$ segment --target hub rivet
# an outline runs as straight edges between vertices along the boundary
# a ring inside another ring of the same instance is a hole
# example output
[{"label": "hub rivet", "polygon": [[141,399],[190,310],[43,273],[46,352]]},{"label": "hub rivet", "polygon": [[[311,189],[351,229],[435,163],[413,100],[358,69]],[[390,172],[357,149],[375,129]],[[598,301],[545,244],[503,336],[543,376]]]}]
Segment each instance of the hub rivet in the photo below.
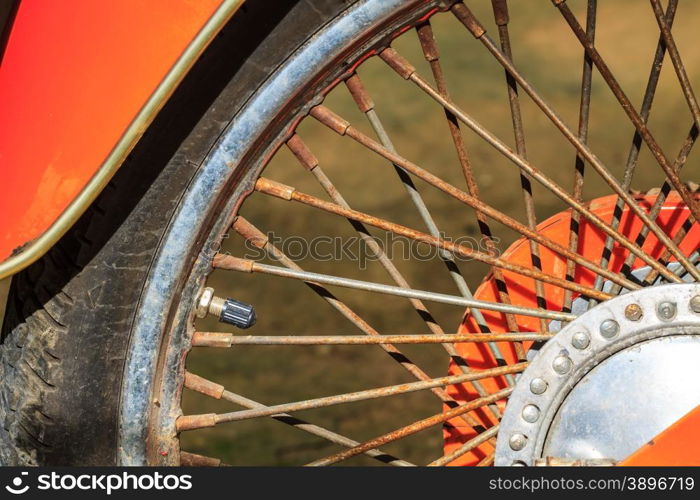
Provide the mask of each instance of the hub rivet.
[{"label": "hub rivet", "polygon": [[522,417],[526,422],[533,423],[537,421],[540,415],[540,411],[538,407],[534,405],[530,404],[524,407],[522,411]]},{"label": "hub rivet", "polygon": [[700,295],[696,295],[690,299],[690,308],[693,312],[698,313],[700,313]]},{"label": "hub rivet", "polygon": [[661,302],[657,307],[657,313],[660,319],[668,321],[673,319],[676,314],[676,304],[672,302]]},{"label": "hub rivet", "polygon": [[573,363],[569,357],[565,355],[560,355],[555,358],[552,364],[553,369],[558,373],[562,375],[566,374],[571,370]]},{"label": "hub rivet", "polygon": [[588,334],[584,332],[578,332],[573,335],[572,340],[572,345],[576,348],[581,350],[585,349],[589,346],[590,342],[590,338]]},{"label": "hub rivet", "polygon": [[603,337],[610,339],[617,335],[619,331],[619,325],[616,321],[611,319],[607,319],[601,323],[600,328],[600,332]]},{"label": "hub rivet", "polygon": [[523,449],[527,442],[527,437],[520,433],[516,433],[510,436],[509,442],[510,448],[515,451],[519,451]]},{"label": "hub rivet", "polygon": [[643,315],[643,311],[641,307],[637,304],[629,304],[625,309],[625,316],[628,320],[633,321],[639,321]]},{"label": "hub rivet", "polygon": [[542,394],[546,391],[548,384],[544,379],[540,378],[533,378],[530,383],[530,388],[531,392],[538,395]]}]

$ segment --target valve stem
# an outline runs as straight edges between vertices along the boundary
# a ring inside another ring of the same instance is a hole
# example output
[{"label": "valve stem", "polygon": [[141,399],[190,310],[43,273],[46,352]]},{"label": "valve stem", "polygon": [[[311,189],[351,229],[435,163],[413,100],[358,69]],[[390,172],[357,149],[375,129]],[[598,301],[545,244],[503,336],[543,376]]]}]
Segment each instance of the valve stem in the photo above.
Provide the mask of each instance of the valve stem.
[{"label": "valve stem", "polygon": [[204,318],[208,314],[217,316],[220,322],[230,324],[242,329],[247,329],[256,323],[256,314],[253,306],[249,304],[230,298],[225,299],[215,296],[213,288],[208,287],[204,289],[197,302],[195,314],[198,318]]}]

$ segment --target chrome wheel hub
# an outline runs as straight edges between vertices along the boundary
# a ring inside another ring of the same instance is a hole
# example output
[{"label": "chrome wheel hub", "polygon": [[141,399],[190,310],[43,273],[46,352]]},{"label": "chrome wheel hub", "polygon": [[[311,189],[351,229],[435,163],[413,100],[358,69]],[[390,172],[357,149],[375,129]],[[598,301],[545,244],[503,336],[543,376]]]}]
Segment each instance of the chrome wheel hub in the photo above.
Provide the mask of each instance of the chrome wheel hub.
[{"label": "chrome wheel hub", "polygon": [[695,306],[700,295],[700,284],[672,284],[645,288],[619,296],[592,308],[564,327],[538,352],[518,381],[502,419],[495,460],[496,465],[533,465],[537,459],[548,457],[585,460],[605,458],[622,460],[699,404],[700,356],[700,314]]}]

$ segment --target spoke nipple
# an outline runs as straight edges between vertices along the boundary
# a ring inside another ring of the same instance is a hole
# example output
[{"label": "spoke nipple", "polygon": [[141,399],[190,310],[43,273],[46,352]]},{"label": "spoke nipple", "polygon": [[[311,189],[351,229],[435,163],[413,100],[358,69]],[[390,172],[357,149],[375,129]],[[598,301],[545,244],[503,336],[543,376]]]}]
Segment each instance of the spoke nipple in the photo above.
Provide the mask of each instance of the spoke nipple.
[{"label": "spoke nipple", "polygon": [[531,392],[538,395],[542,394],[546,391],[548,384],[544,379],[540,378],[534,378],[530,383],[530,388]]},{"label": "spoke nipple", "polygon": [[590,342],[590,338],[588,334],[584,332],[578,332],[573,335],[572,340],[572,345],[576,348],[581,350],[585,349],[589,346]]},{"label": "spoke nipple", "polygon": [[639,321],[643,316],[643,311],[641,307],[637,304],[632,303],[625,307],[625,316],[628,320],[633,321]]},{"label": "spoke nipple", "polygon": [[527,437],[523,434],[519,433],[516,433],[510,436],[509,442],[510,448],[515,451],[519,451],[523,449],[526,445],[527,441]]},{"label": "spoke nipple", "polygon": [[675,317],[677,308],[675,303],[671,302],[661,302],[657,307],[657,313],[660,319],[667,321],[671,320]]},{"label": "spoke nipple", "polygon": [[696,295],[690,299],[690,309],[695,313],[700,313],[700,295]]},{"label": "spoke nipple", "polygon": [[618,334],[619,330],[619,325],[616,321],[611,319],[607,319],[601,323],[600,328],[600,332],[603,337],[610,339],[614,337]]},{"label": "spoke nipple", "polygon": [[563,375],[569,372],[573,366],[573,362],[568,356],[564,355],[560,355],[555,358],[552,364],[553,369],[559,374]]},{"label": "spoke nipple", "polygon": [[540,411],[538,407],[534,405],[530,404],[524,407],[522,411],[522,417],[525,421],[530,423],[534,423],[538,420],[540,415]]}]

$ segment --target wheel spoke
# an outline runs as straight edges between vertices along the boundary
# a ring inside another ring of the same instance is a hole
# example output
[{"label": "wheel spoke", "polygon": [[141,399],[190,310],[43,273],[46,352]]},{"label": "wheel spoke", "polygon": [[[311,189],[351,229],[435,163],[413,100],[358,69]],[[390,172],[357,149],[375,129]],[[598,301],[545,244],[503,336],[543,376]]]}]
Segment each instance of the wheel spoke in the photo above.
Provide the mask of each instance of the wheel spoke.
[{"label": "wheel spoke", "polygon": [[[570,258],[581,265],[629,289],[638,289],[639,285],[603,268],[532,230],[490,206],[478,200],[404,158],[389,151],[357,130],[346,121],[324,106],[320,105],[311,110],[311,115],[322,123],[341,135],[346,135],[391,161],[454,198],[468,205],[521,234],[527,238],[532,239],[561,255]],[[263,184],[255,187],[283,199],[294,199],[338,214],[337,209],[317,203],[311,196],[300,194],[290,186],[276,187]],[[618,238],[639,253],[641,258],[645,259],[665,273],[670,274],[653,259],[645,255],[641,249],[636,249],[633,244],[617,233],[615,233]],[[395,229],[386,229],[395,232],[401,230],[398,226],[364,214],[359,214],[372,226],[381,223],[383,228],[391,226]],[[473,257],[479,260],[485,257],[483,253],[473,251]],[[404,233],[405,236],[416,238],[419,233],[411,229],[413,236]],[[603,221],[592,214],[597,224],[606,225]],[[552,279],[549,275],[536,271],[537,276],[547,276]],[[546,282],[547,278],[536,278]],[[265,178],[265,183],[273,183]],[[584,211],[583,205],[577,203]]]},{"label": "wheel spoke", "polygon": [[[552,0],[555,4],[594,63],[599,72],[648,147],[654,157],[665,173],[671,184],[685,202],[696,221],[700,220],[700,205],[694,200],[667,158],[630,101],[593,45],[588,42],[584,32],[575,17],[566,4],[564,0]],[[680,251],[670,242],[665,234],[655,223],[649,219],[633,200],[629,198],[624,200],[664,244],[673,252],[675,257],[682,263],[687,261]],[[691,274],[698,272],[693,269],[688,269]],[[597,169],[596,164],[587,159]],[[700,280],[700,274],[694,277]],[[616,181],[614,186],[619,187]],[[607,170],[603,169],[601,175]],[[630,197],[624,191],[625,196]]]},{"label": "wheel spoke", "polygon": [[427,418],[378,437],[368,441],[356,447],[308,464],[312,466],[327,466],[347,459],[362,453],[367,450],[376,448],[383,445],[416,433],[456,417],[475,410],[481,407],[506,398],[512,393],[513,388],[508,388],[497,392],[487,397],[473,400],[457,407]]},{"label": "wheel spoke", "polygon": [[[265,405],[226,390],[225,387],[186,371],[184,386],[189,389],[217,399],[223,399],[250,409],[266,409]],[[350,448],[356,446],[360,443],[337,433],[288,414],[274,414],[271,418],[336,444]],[[396,466],[413,466],[414,464],[397,458],[380,450],[368,450],[365,454],[384,463]],[[201,465],[214,465],[204,463]]]},{"label": "wheel spoke", "polygon": [[[526,367],[528,363],[519,363],[513,365],[464,374],[449,376],[423,381],[389,386],[373,389],[306,400],[298,402],[267,406],[265,407],[219,414],[214,414],[213,418],[203,419],[204,415],[192,415],[180,417],[177,422],[178,432],[200,428],[202,421],[213,422],[213,425],[224,423],[264,417],[280,414],[327,407],[336,405],[382,398],[429,389],[501,376],[508,373],[521,373]],[[483,401],[493,396],[489,395],[474,401]],[[485,407],[501,398],[499,398],[491,401]]]},{"label": "wheel spoke", "polygon": [[[589,123],[593,62],[584,51],[584,56],[581,83],[581,93],[579,109],[578,138],[583,144],[587,144]],[[574,167],[574,185],[572,191],[572,195],[576,201],[583,202],[583,189],[584,181],[585,159],[577,152]],[[590,43],[594,43],[595,35],[597,0],[588,0],[587,9],[586,34]],[[578,247],[580,220],[580,214],[574,210],[571,215],[569,243],[569,250],[576,252]],[[573,281],[576,275],[576,263],[567,258],[566,267],[566,277]],[[567,290],[564,296],[564,310],[571,310],[573,298],[573,294]],[[596,279],[603,278],[599,275]]]},{"label": "wheel spoke", "polygon": [[[666,46],[660,36],[657,45],[640,110],[640,117],[647,124],[656,91],[666,50]],[[626,190],[630,189],[637,163],[642,141],[639,131],[635,130],[623,174],[622,186]],[[601,265],[607,268],[612,254],[613,240],[608,237],[603,248],[601,259]],[[611,224],[617,231],[623,211],[624,202],[621,198],[618,198],[613,214]],[[666,22],[670,25],[674,22],[677,5],[677,0],[669,0],[666,16]],[[602,290],[605,281],[600,277],[596,277],[595,285],[596,289]],[[623,266],[623,272],[630,267],[634,258],[629,255]],[[641,230],[646,237],[649,229],[645,226]],[[655,221],[656,217],[652,208],[650,215]],[[589,301],[589,307],[595,306],[595,301]],[[644,244],[637,239],[637,243],[641,248]],[[693,124],[691,131],[697,127]],[[692,144],[688,147],[688,151]]]},{"label": "wheel spoke", "polygon": [[549,340],[553,334],[533,332],[524,332],[501,334],[478,334],[404,335],[356,336],[346,335],[327,335],[321,336],[301,335],[243,336],[219,332],[194,332],[192,342],[192,347],[231,347],[235,345],[354,345],[389,344],[479,343],[500,342],[540,342]]},{"label": "wheel spoke", "polygon": [[[692,218],[689,216],[681,227],[682,228],[678,229],[674,237],[674,242],[680,244],[686,235],[688,231],[692,228],[693,224]],[[650,286],[656,279],[659,275],[654,270],[650,270],[646,277],[644,279],[644,285]],[[666,251],[659,257],[659,261],[667,265],[669,262],[670,254]]]},{"label": "wheel spoke", "polygon": [[[380,53],[380,57],[405,79],[409,79],[436,101],[449,110],[476,133],[533,178],[539,182],[572,208],[576,210],[584,216],[595,226],[614,238],[620,244],[651,266],[657,268],[668,280],[675,281],[674,276],[623,235],[611,228],[606,222],[589,210],[581,203],[576,201],[567,191],[563,189],[550,178],[519,156],[472,118],[451,102],[446,100],[420,76],[416,72],[415,68],[398,54],[394,49],[389,48]],[[628,193],[624,192],[612,177],[608,177],[617,193],[621,196],[642,220],[649,225],[661,242],[670,247],[672,243],[665,233],[648,218],[646,214],[632,199]],[[589,163],[601,166],[600,162],[592,154],[575,136],[571,135],[572,139]],[[684,256],[674,254],[681,262],[686,260]],[[563,128],[570,134],[572,133],[559,121]],[[519,78],[518,83],[523,86],[524,81]],[[504,59],[504,65],[513,66]],[[501,53],[494,47],[497,53],[503,57]],[[348,131],[356,132],[350,127]]]},{"label": "wheel spoke", "polygon": [[431,466],[443,466],[471,451],[488,440],[489,437],[498,435],[499,426],[495,426],[490,428],[486,431],[474,437],[452,452],[439,458],[427,465]]},{"label": "wheel spoke", "polygon": [[[424,56],[430,65],[438,90],[444,98],[449,99],[449,93],[439,59],[439,51],[428,20],[416,29]],[[455,148],[470,195],[477,201],[481,201],[479,190],[461,133],[458,120],[449,111],[445,110],[445,114],[452,141]],[[497,251],[487,219],[479,210],[475,214],[482,237],[488,251],[493,253]],[[497,298],[506,305],[511,303],[507,285],[500,269],[496,267],[491,268],[498,292]],[[507,328],[512,331],[517,329],[517,323],[513,315],[505,314]],[[514,346],[518,359],[525,359],[525,352],[523,346],[519,343]],[[546,326],[542,319],[540,327],[544,330]],[[396,153],[393,148],[388,148],[391,152]],[[542,288],[541,282],[536,282],[538,286]]]},{"label": "wheel spoke", "polygon": [[476,465],[477,466],[482,467],[489,466],[493,465],[493,464],[495,460],[495,452],[492,452],[489,454]]},{"label": "wheel spoke", "polygon": [[[254,246],[265,251],[273,258],[281,263],[290,270],[297,272],[304,272],[302,268],[271,243],[265,234],[243,217],[237,216],[232,226],[234,230]],[[378,332],[348,306],[337,298],[328,290],[319,283],[312,281],[306,281],[307,286],[339,312],[365,334],[369,336],[380,336]],[[395,346],[390,344],[380,344],[381,348],[407,371],[418,380],[425,381],[431,378]],[[456,401],[441,388],[432,389],[433,394],[448,406],[457,405]],[[463,417],[468,425],[476,429],[480,428],[480,424],[469,415]],[[475,388],[477,392],[481,390],[475,381]]]},{"label": "wheel spoke", "polygon": [[222,254],[217,254],[212,261],[215,268],[247,272],[255,272],[268,274],[311,282],[404,297],[415,298],[464,307],[471,307],[499,312],[566,321],[576,319],[574,314],[542,310],[499,303],[469,299],[463,297],[419,290],[409,290],[399,287],[317,273],[301,271],[275,266],[257,263],[253,261]]},{"label": "wheel spoke", "polygon": [[[696,141],[698,134],[698,130],[695,124],[693,124],[686,140],[674,164],[674,168],[679,171],[685,164],[687,157]],[[656,219],[660,213],[666,199],[671,190],[670,184],[666,180],[659,190],[655,200],[649,212],[650,217]],[[679,245],[685,236],[686,232],[693,223],[692,214],[681,229],[674,235],[673,240],[676,245]],[[645,226],[640,229],[635,242],[640,246],[644,245],[649,233],[649,229]],[[650,284],[649,278],[653,281],[659,274],[657,270],[652,269],[645,279],[644,284]],[[634,262],[634,258],[628,255],[623,264],[623,269],[630,269]],[[667,263],[671,255],[667,248],[659,259],[659,263]],[[615,284],[611,290],[611,293],[619,293],[619,288]],[[692,259],[688,259],[692,266]],[[683,266],[686,271],[688,270]]]},{"label": "wheel spoke", "polygon": [[[256,183],[255,190],[289,201],[293,200],[346,218],[350,218],[411,239],[431,245],[438,249],[450,251],[464,258],[477,260],[490,265],[496,265],[506,270],[564,288],[569,288],[586,296],[597,297],[607,299],[609,295],[586,286],[579,285],[560,278],[518,265],[476,250],[461,244],[456,244],[449,241],[432,236],[352,209],[346,209],[337,205],[298,191],[294,188],[260,177]],[[611,276],[612,281],[619,282],[618,276],[603,270],[602,272]],[[595,268],[595,264],[583,260],[578,256],[573,256],[577,259]],[[667,273],[666,268],[661,268]],[[566,249],[561,250],[566,253]]]},{"label": "wheel spoke", "polygon": [[688,105],[696,125],[700,127],[700,108],[697,101],[689,79],[673,37],[670,24],[666,20],[663,10],[659,0],[650,0],[662,37],[665,43],[671,60]]},{"label": "wheel spoke", "polygon": [[[527,158],[524,130],[516,81],[505,71],[505,78],[507,88],[517,154],[523,158]],[[508,25],[509,19],[507,0],[492,0],[492,5],[501,43],[501,47],[507,58],[513,59]],[[531,179],[523,171],[519,172],[527,225],[529,229],[535,231],[537,226]],[[537,242],[530,239],[529,243],[531,260],[533,267],[541,271],[542,269],[539,247]],[[545,294],[543,284],[535,281],[535,296],[538,307],[546,308]],[[457,118],[450,114],[456,123],[460,123]],[[545,329],[544,325],[541,321],[540,328]]]},{"label": "wheel spoke", "polygon": [[[312,173],[333,201],[338,205],[346,209],[351,208],[335,185],[331,181],[322,169],[317,159],[299,136],[295,134],[287,141],[287,145],[303,166]],[[349,218],[348,220],[367,246],[397,285],[403,289],[412,290],[410,285],[362,223]],[[423,302],[416,298],[410,298],[409,301],[418,314],[432,332],[437,335],[445,334],[444,330],[436,321]],[[429,227],[439,233],[419,194],[412,185],[407,188],[425,219],[433,224]],[[451,344],[443,344],[444,349],[452,357],[459,369],[465,372],[469,371],[468,363]],[[493,408],[495,415],[500,419],[500,410]],[[517,325],[514,325],[513,330],[517,329]],[[442,252],[448,256],[447,252]]]}]

